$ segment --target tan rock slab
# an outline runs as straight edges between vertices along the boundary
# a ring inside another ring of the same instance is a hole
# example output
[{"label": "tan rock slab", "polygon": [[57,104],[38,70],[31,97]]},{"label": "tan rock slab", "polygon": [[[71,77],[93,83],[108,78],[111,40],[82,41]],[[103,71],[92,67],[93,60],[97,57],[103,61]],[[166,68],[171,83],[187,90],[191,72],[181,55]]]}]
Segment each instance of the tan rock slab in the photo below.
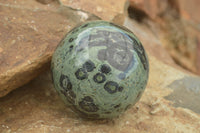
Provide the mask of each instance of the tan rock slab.
[{"label": "tan rock slab", "polygon": [[64,5],[69,6],[75,9],[80,9],[94,14],[98,16],[104,20],[111,21],[115,16],[119,14],[123,14],[128,5],[127,0],[60,0],[60,2]]},{"label": "tan rock slab", "polygon": [[185,19],[189,21],[192,21],[196,23],[200,23],[200,16],[199,18],[200,7],[199,9],[200,1],[198,0],[194,0],[190,1],[186,0],[178,0],[179,3],[181,16]]},{"label": "tan rock slab", "polygon": [[61,6],[57,3],[52,3],[52,5],[46,6],[34,0],[30,0],[29,2],[25,0],[15,0],[17,1],[10,0],[6,1],[0,0],[0,97],[4,96],[12,90],[17,88],[33,79],[46,68],[47,64],[49,64],[52,55],[55,48],[64,35],[78,23],[86,21],[86,19],[92,19],[92,15],[81,11],[77,11],[67,7]]}]

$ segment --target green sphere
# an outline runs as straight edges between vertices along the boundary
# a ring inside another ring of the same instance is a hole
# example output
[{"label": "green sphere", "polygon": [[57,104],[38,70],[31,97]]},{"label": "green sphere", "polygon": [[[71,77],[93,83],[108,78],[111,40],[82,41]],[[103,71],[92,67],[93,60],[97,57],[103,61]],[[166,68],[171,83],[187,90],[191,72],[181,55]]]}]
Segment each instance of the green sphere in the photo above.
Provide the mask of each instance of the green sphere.
[{"label": "green sphere", "polygon": [[71,30],[63,39],[58,46],[53,55],[51,67],[53,77],[53,81],[55,88],[64,102],[76,112],[84,117],[97,119],[106,118],[112,118],[117,117],[139,100],[146,86],[148,78],[149,66],[147,56],[141,43],[135,35],[131,31],[124,27],[105,21],[91,21],[83,24]]}]

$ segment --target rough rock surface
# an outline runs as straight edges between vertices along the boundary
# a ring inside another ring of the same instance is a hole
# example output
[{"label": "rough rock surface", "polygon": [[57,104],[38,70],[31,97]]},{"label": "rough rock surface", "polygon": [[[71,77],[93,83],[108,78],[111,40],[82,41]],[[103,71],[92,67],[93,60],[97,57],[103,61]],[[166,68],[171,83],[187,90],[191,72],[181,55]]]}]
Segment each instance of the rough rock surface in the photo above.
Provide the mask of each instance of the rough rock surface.
[{"label": "rough rock surface", "polygon": [[[29,81],[38,75],[44,68],[45,64],[48,63],[51,58],[51,54],[54,48],[59,41],[60,38],[63,34],[63,32],[69,30],[69,27],[64,27],[64,24],[72,25],[73,23],[69,21],[63,16],[55,12],[42,10],[37,10],[35,11],[31,9],[27,9],[23,6],[15,5],[10,2],[9,4],[3,3],[1,0],[0,5],[0,11],[1,9],[0,16],[0,46],[1,50],[0,55],[0,97],[5,95],[12,90],[16,88]],[[57,20],[52,18],[57,17]],[[55,25],[56,22],[59,25]]]},{"label": "rough rock surface", "polygon": [[94,0],[60,0],[60,2],[64,5],[69,6],[76,9],[81,9],[88,12],[92,13],[98,16],[104,20],[111,21],[115,16],[119,14],[123,14],[124,12],[124,11],[128,5],[127,0]]},{"label": "rough rock surface", "polygon": [[200,19],[199,14],[200,10],[199,6],[200,2],[199,0],[194,0],[190,1],[186,0],[178,0],[180,8],[180,12],[182,17],[189,21],[193,21],[195,23],[200,23]]},{"label": "rough rock surface", "polygon": [[[0,65],[0,97],[4,96],[12,90],[17,88],[35,78],[38,74],[42,72],[50,61],[53,52],[55,48],[64,35],[65,34],[76,25],[87,20],[99,19],[93,15],[89,13],[84,12],[80,10],[76,10],[59,4],[59,2],[55,1],[48,5],[44,5],[40,3],[35,0],[31,0],[27,2],[26,0],[7,0],[9,1],[0,0]],[[117,2],[115,3],[117,7],[113,6],[115,8],[119,7],[123,9],[125,0],[123,1]],[[113,14],[102,14],[107,17],[113,16]],[[121,13],[124,11],[120,10],[119,12]],[[104,4],[103,6],[109,7]],[[115,13],[118,14],[117,10]]]},{"label": "rough rock surface", "polygon": [[[12,92],[8,95],[0,99],[0,131],[3,133],[11,132],[22,133],[35,133],[40,132],[49,133],[53,132],[60,133],[66,133],[70,132],[74,133],[85,132],[92,132],[127,133],[131,132],[138,133],[147,133],[151,132],[158,133],[163,133],[167,132],[172,133],[180,132],[185,133],[200,133],[200,111],[198,104],[196,109],[189,107],[194,103],[190,102],[187,106],[182,107],[175,101],[173,101],[173,97],[174,81],[180,82],[179,81],[186,76],[192,78],[193,77],[162,63],[150,54],[149,53],[150,67],[150,78],[146,89],[140,101],[135,106],[131,108],[118,118],[110,121],[106,120],[92,121],[82,119],[74,113],[70,111],[61,100],[53,88],[50,73],[47,72],[23,87]],[[187,92],[192,92],[189,88],[199,84],[190,83],[189,85],[185,86]],[[185,98],[180,98],[186,92],[182,93],[180,90],[177,95],[181,96],[176,101],[180,101]],[[188,99],[194,101],[199,99],[192,94]],[[176,102],[176,107],[173,107],[173,102]],[[177,88],[182,89],[183,85]],[[200,79],[196,82],[199,83]]]},{"label": "rough rock surface", "polygon": [[179,9],[179,5],[177,0],[150,0],[152,1],[146,0],[129,0],[130,2],[130,7],[134,8],[134,11],[139,11],[143,12],[150,18],[154,20],[161,16],[162,16],[162,14],[169,10],[169,6],[173,7],[174,9],[178,11]]},{"label": "rough rock surface", "polygon": [[160,24],[161,29],[159,37],[163,39],[163,45],[167,48],[170,54],[176,62],[185,68],[195,73],[200,74],[200,55],[199,57],[200,51],[199,49],[200,45],[200,34],[199,21],[200,23],[199,16],[199,10],[198,6],[200,2],[199,0],[188,1],[186,0],[150,0],[152,1],[144,0],[130,0],[131,9],[129,7],[129,11],[132,17],[141,21],[145,17],[154,21],[158,27]]},{"label": "rough rock surface", "polygon": [[[6,4],[0,2],[0,11],[1,9],[0,16],[0,46],[1,50],[0,55],[0,97],[5,95],[12,90],[26,83],[38,75],[42,70],[46,64],[50,61],[53,51],[60,39],[64,34],[66,32],[74,25],[73,21],[68,19],[60,14],[52,11],[42,10],[27,9],[23,6],[19,7],[11,4],[12,3]],[[58,19],[53,19],[56,17]]]}]

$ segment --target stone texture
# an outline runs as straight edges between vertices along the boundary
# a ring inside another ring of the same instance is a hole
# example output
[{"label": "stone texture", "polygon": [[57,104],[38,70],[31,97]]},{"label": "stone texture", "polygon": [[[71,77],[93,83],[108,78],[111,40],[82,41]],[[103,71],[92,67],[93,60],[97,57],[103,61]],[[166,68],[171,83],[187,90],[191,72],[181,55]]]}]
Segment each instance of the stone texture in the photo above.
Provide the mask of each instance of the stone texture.
[{"label": "stone texture", "polygon": [[164,35],[165,35],[164,39],[165,43],[163,43],[168,50],[171,55],[176,62],[185,68],[197,74],[200,74],[200,70],[199,65],[200,64],[199,59],[199,51],[198,47],[200,38],[200,32],[195,28],[190,25],[184,21],[178,21],[174,19],[168,19],[166,24],[166,28],[164,28],[165,32]]},{"label": "stone texture", "polygon": [[199,7],[200,1],[198,0],[194,0],[190,1],[186,0],[150,0],[152,1],[146,0],[128,0],[130,1],[130,5],[131,7],[142,11],[146,13],[150,18],[155,19],[160,16],[162,16],[162,14],[168,10],[169,10],[169,6],[170,6],[174,9],[180,13],[180,16],[188,21],[193,22],[199,24],[200,22],[199,14],[200,10]]},{"label": "stone texture", "polygon": [[130,0],[130,5],[129,12],[131,17],[135,19],[144,23],[144,19],[152,20],[158,26],[160,26],[160,30],[159,35],[162,40],[164,46],[165,46],[176,63],[189,70],[196,74],[200,74],[200,70],[199,52],[198,48],[200,36],[200,30],[198,21],[199,19],[198,15],[199,7],[198,9],[199,1],[197,0],[192,1],[170,0],[154,0],[150,1],[144,0]]},{"label": "stone texture", "polygon": [[35,77],[44,70],[51,59],[52,54],[55,48],[64,35],[72,28],[79,23],[83,22],[87,19],[93,19],[93,15],[80,11],[76,11],[66,7],[61,6],[57,3],[53,3],[49,6],[45,6],[37,2],[32,0],[29,2],[20,0],[16,1],[10,0],[6,2],[2,0],[0,2],[0,65],[0,97],[5,95],[12,90],[28,82]]},{"label": "stone texture", "polygon": [[130,2],[130,7],[134,9],[135,12],[139,11],[143,12],[150,18],[154,20],[158,18],[156,17],[162,16],[162,14],[166,12],[168,9],[169,4],[171,6],[175,9],[178,10],[178,4],[177,0],[149,0],[151,1],[147,0],[129,0]]},{"label": "stone texture", "polygon": [[[187,133],[189,132],[196,133],[200,132],[200,114],[195,113],[188,108],[178,107],[173,107],[173,101],[166,100],[171,98],[164,98],[171,95],[173,91],[173,87],[169,85],[175,81],[178,81],[187,76],[192,78],[193,76],[185,74],[182,72],[162,63],[150,54],[149,53],[150,67],[150,78],[146,89],[140,101],[136,105],[125,112],[125,114],[116,119],[108,121],[108,120],[91,121],[83,119],[78,116],[69,109],[65,105],[58,96],[53,87],[49,71],[43,74],[25,86],[14,91],[8,95],[0,99],[0,131],[3,133],[11,132],[22,133],[30,132],[28,133],[47,132],[66,133],[71,132],[75,133],[84,132],[105,132],[114,133],[118,132],[127,133],[131,132],[138,133],[150,133],[148,132],[161,133],[167,132],[171,133],[178,132]],[[198,100],[191,97],[193,101]],[[183,93],[179,92],[180,97]]]},{"label": "stone texture", "polygon": [[163,36],[160,38],[163,38],[163,44],[168,50],[171,56],[172,56],[176,63],[193,72],[193,73],[200,74],[199,63],[200,65],[199,59],[199,55],[198,57],[199,52],[198,47],[198,43],[200,39],[200,31],[197,26],[197,25],[191,23],[181,18],[179,13],[177,12],[173,12],[169,11],[169,12],[165,14],[164,13],[162,18],[164,22],[164,23],[161,24]]},{"label": "stone texture", "polygon": [[39,2],[43,4],[48,4],[52,2],[53,1],[55,0],[36,0]]},{"label": "stone texture", "polygon": [[199,11],[200,13],[200,7],[199,9],[200,1],[198,0],[194,0],[190,1],[186,0],[178,0],[179,3],[181,16],[185,19],[189,21],[194,21],[192,22],[197,23],[199,24],[200,22]]},{"label": "stone texture", "polygon": [[142,11],[146,13],[144,14],[147,14],[152,18],[158,17],[157,16],[158,11],[157,0],[150,0],[152,1],[144,0],[128,0],[130,1],[130,5],[132,9],[133,8],[137,10],[141,10]]},{"label": "stone texture", "polygon": [[128,5],[126,2],[127,0],[94,0],[90,1],[92,0],[60,0],[60,2],[64,5],[69,6],[75,9],[80,9],[94,14],[98,16],[104,20],[111,21],[115,16],[119,14],[123,14],[125,10]]}]

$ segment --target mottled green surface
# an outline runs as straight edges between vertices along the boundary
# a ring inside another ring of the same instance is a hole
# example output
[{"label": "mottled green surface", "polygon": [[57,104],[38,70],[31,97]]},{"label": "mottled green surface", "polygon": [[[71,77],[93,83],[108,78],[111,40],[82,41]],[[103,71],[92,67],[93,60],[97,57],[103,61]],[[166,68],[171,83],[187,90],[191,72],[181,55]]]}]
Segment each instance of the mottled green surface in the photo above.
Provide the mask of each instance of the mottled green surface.
[{"label": "mottled green surface", "polygon": [[55,52],[52,59],[52,69],[54,85],[59,94],[68,106],[69,105],[75,111],[87,118],[111,118],[119,116],[122,113],[129,107],[135,104],[140,98],[147,84],[149,67],[147,57],[142,45],[138,39],[127,29],[105,21],[92,21],[94,22],[89,22],[75,28],[66,35],[60,43]]}]

